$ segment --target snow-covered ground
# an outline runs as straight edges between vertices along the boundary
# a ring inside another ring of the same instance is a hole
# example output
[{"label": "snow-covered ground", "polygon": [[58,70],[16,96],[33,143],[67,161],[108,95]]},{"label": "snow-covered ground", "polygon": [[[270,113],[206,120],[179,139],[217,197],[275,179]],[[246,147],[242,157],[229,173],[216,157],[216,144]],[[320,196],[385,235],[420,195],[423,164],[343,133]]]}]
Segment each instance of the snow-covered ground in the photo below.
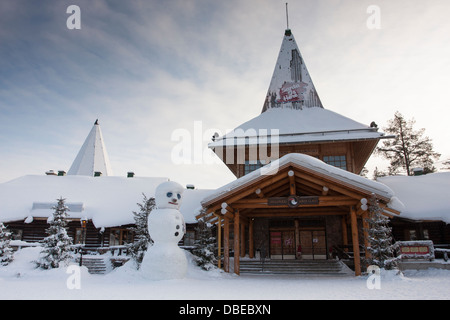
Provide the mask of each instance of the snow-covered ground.
[{"label": "snow-covered ground", "polygon": [[[286,275],[271,275],[267,276],[227,274],[217,270],[208,272],[199,269],[191,263],[186,278],[178,280],[149,280],[126,265],[105,275],[93,275],[88,273],[85,267],[70,266],[52,270],[43,270],[35,269],[31,261],[37,257],[40,248],[26,248],[16,253],[14,262],[7,266],[0,267],[0,299],[122,299],[197,300],[242,300],[336,299],[450,299],[450,270],[429,269],[422,271],[406,271],[402,277],[382,273],[379,279],[379,288],[368,289],[367,276],[355,277],[310,277]],[[368,281],[373,286],[376,282]]]}]

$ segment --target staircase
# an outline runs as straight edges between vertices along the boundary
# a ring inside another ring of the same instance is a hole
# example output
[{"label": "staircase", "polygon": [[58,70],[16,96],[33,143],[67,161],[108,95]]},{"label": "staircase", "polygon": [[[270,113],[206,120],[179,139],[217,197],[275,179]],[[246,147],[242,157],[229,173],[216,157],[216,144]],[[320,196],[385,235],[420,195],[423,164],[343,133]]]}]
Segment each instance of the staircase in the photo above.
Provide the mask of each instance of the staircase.
[{"label": "staircase", "polygon": [[[89,273],[92,274],[104,274],[110,271],[111,267],[110,269],[108,265],[109,264],[109,260],[108,258],[106,262],[103,257],[99,256],[94,256],[85,255],[82,259],[82,265],[88,268]],[[79,263],[79,258],[77,258],[77,262]]]},{"label": "staircase", "polygon": [[240,262],[240,274],[289,274],[315,276],[347,276],[354,275],[354,272],[347,266],[343,262],[335,260],[266,260],[263,262],[255,259],[247,260],[242,259]]}]

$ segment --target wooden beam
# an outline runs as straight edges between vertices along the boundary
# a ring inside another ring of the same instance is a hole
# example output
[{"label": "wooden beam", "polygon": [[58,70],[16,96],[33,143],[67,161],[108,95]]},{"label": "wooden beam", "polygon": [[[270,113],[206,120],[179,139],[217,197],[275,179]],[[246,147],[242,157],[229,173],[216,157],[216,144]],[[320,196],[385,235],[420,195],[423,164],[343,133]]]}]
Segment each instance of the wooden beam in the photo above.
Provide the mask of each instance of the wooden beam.
[{"label": "wooden beam", "polygon": [[330,189],[351,197],[356,199],[360,199],[365,196],[363,193],[356,192],[344,187],[339,186],[329,181],[327,182],[321,179],[313,177],[313,176],[303,173],[296,171],[295,174],[298,177],[317,184],[320,185],[325,186]]},{"label": "wooden beam", "polygon": [[343,245],[345,246],[344,251],[347,252],[348,252],[348,249],[345,247],[348,246],[348,236],[347,223],[347,219],[346,215],[343,215],[341,221],[342,232],[343,238]]},{"label": "wooden beam", "polygon": [[291,170],[289,171],[288,172],[289,181],[290,195],[296,195],[296,187],[295,178],[295,174],[293,170]]},{"label": "wooden beam", "polygon": [[254,238],[254,219],[250,219],[249,224],[249,258],[254,258]]},{"label": "wooden beam", "polygon": [[262,193],[261,188],[260,190],[259,188],[255,190],[255,192],[259,198],[263,198],[265,197],[263,191]]},{"label": "wooden beam", "polygon": [[229,228],[229,219],[225,218],[224,221],[224,270],[225,272],[229,272]]},{"label": "wooden beam", "polygon": [[369,228],[369,224],[367,220],[368,220],[369,215],[368,211],[364,211],[364,212],[362,215],[363,231],[364,239],[365,253],[365,257],[366,259],[370,258],[370,253],[368,249],[367,251],[367,247],[369,246],[369,236],[368,232]]},{"label": "wooden beam", "polygon": [[240,275],[240,257],[239,259],[240,253],[240,234],[239,229],[240,225],[239,220],[239,210],[236,210],[234,218],[234,232],[233,230],[234,238],[234,273],[238,275]]},{"label": "wooden beam", "polygon": [[[234,195],[226,199],[226,202],[230,205],[231,203],[231,205],[236,201],[245,197],[255,192],[257,188],[261,189],[265,189],[264,188],[273,184],[283,179],[286,179],[287,173],[281,174],[280,173],[272,177],[268,178],[255,186],[251,187],[247,186],[233,190]],[[210,207],[209,211],[214,211],[220,208],[221,208],[221,203],[214,205]]]},{"label": "wooden beam", "polygon": [[358,227],[357,220],[356,209],[352,206],[350,209],[351,226],[352,234],[352,242],[353,246],[354,260],[355,276],[360,276],[361,274],[361,264],[360,259],[359,240]]},{"label": "wooden beam", "polygon": [[241,218],[240,223],[240,257],[245,257],[245,226]]},{"label": "wooden beam", "polygon": [[218,218],[217,229],[217,235],[218,253],[217,252],[218,260],[218,267],[220,270],[221,266],[221,239],[222,241],[221,232],[222,228],[221,224],[222,218],[220,215],[216,214],[217,220]]}]

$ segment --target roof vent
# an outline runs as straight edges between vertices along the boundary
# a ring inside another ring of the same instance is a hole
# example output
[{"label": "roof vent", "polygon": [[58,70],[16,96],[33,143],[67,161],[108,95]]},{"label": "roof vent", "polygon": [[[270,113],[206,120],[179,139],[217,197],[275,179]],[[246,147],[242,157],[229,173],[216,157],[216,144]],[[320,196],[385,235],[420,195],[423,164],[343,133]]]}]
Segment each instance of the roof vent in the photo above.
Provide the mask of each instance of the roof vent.
[{"label": "roof vent", "polygon": [[66,171],[62,170],[59,170],[58,172],[58,176],[66,176]]},{"label": "roof vent", "polygon": [[47,175],[51,175],[56,176],[57,174],[54,170],[50,170],[44,173]]},{"label": "roof vent", "polygon": [[195,185],[191,184],[187,184],[186,187],[186,189],[193,189],[191,190],[195,189]]},{"label": "roof vent", "polygon": [[99,171],[95,171],[94,173],[94,177],[98,177],[102,176],[102,172]]},{"label": "roof vent", "polygon": [[135,173],[133,172],[127,172],[127,177],[129,178],[133,178],[135,175]]}]

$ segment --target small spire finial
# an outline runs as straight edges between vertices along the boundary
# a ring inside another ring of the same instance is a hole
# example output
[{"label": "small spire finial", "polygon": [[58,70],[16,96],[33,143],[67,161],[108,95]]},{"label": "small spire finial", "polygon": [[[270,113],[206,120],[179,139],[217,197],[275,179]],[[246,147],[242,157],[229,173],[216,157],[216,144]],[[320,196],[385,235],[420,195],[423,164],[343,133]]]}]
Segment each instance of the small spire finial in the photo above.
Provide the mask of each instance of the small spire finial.
[{"label": "small spire finial", "polygon": [[288,12],[288,4],[286,1],[286,17],[287,25],[287,29],[289,29],[289,25]]},{"label": "small spire finial", "polygon": [[97,118],[94,124],[94,125],[98,125],[98,120]]}]

